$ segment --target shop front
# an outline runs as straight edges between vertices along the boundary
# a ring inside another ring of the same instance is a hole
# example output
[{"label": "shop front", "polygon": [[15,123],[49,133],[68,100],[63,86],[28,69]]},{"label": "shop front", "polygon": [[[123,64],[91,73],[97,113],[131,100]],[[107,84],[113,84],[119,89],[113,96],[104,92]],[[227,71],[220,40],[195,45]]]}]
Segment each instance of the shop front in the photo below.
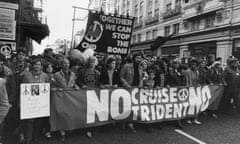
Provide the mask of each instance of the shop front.
[{"label": "shop front", "polygon": [[213,41],[209,42],[199,43],[189,44],[189,50],[191,54],[192,57],[198,58],[202,58],[206,57],[205,58],[210,55],[212,55],[216,56],[217,47],[217,43],[216,41]]}]

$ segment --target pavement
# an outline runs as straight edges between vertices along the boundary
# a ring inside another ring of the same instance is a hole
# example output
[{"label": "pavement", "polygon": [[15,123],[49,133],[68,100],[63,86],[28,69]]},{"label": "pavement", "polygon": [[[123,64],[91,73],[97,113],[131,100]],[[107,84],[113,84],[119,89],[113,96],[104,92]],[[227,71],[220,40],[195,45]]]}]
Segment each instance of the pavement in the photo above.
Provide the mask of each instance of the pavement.
[{"label": "pavement", "polygon": [[[153,128],[153,130],[151,133],[147,132],[139,125],[136,126],[137,132],[133,133],[126,129],[124,129],[117,125],[107,125],[92,129],[93,135],[91,138],[86,137],[85,132],[82,130],[68,132],[66,138],[64,142],[60,141],[59,138],[58,133],[53,133],[53,138],[49,139],[45,139],[44,137],[38,138],[41,139],[32,144],[240,144],[240,116],[232,115],[227,115],[219,114],[217,119],[207,116],[200,116],[199,120],[203,123],[199,126],[197,125],[184,123],[183,122],[184,126],[182,130],[178,130],[170,123],[162,123],[162,129]],[[3,144],[17,144],[17,138],[14,136],[9,136],[5,140]]]}]

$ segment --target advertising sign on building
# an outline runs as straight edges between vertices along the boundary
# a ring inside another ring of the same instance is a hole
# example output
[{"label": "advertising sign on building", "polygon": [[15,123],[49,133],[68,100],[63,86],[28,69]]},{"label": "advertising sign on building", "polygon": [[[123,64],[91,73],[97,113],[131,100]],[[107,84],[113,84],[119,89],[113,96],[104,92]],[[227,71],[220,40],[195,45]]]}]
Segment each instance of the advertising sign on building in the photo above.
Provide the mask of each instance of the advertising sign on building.
[{"label": "advertising sign on building", "polygon": [[100,12],[92,13],[94,12],[89,11],[87,26],[86,30],[85,35],[77,48],[78,49],[82,51],[83,51],[88,48],[92,48],[93,49],[97,52],[107,53],[109,54],[126,55],[128,54],[130,43],[133,27],[134,22],[134,18],[133,17],[106,15]]},{"label": "advertising sign on building", "polygon": [[15,10],[10,9],[0,8],[0,39],[3,40],[15,40],[16,30],[15,12]]},{"label": "advertising sign on building", "polygon": [[50,84],[48,83],[30,83],[28,84],[21,84],[20,95],[20,118],[23,119],[28,119],[37,118],[46,117],[50,116]]}]

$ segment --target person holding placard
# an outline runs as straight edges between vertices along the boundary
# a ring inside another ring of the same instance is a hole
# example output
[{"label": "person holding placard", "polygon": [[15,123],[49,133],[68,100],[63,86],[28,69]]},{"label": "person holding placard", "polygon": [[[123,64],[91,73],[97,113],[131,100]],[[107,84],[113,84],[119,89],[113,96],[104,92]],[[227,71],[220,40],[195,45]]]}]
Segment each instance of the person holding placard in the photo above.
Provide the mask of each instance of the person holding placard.
[{"label": "person holding placard", "polygon": [[[30,144],[33,139],[33,135],[35,138],[39,136],[40,129],[42,124],[42,118],[34,118],[36,119],[32,119],[22,120],[20,124],[20,129],[23,134],[24,134],[25,142],[26,144]],[[23,77],[23,83],[45,83],[49,82],[48,76],[43,72],[42,71],[42,63],[41,59],[37,58],[32,61],[32,67],[33,69],[29,72],[25,73],[25,74]]]}]

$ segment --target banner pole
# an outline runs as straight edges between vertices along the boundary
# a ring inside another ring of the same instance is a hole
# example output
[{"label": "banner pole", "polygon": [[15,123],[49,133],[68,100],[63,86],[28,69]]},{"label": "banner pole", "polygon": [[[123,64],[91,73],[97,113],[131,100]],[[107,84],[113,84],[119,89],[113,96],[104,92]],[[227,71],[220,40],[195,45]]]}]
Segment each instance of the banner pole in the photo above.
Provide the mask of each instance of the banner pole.
[{"label": "banner pole", "polygon": [[71,48],[73,48],[74,35],[74,31],[75,27],[74,29],[75,25],[75,21],[76,9],[77,8],[73,7],[74,8],[74,12],[72,22],[73,20],[72,31],[72,35]]}]

